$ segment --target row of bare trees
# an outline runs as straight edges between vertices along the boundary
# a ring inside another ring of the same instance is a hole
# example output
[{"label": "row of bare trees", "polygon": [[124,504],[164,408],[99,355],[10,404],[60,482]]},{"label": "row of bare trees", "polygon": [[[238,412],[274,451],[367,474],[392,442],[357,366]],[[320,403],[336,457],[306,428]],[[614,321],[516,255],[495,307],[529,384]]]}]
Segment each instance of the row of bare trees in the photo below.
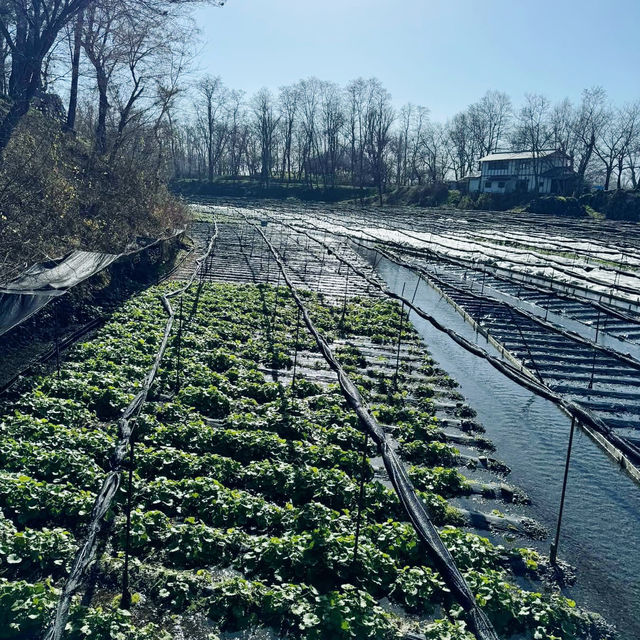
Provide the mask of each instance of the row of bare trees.
[{"label": "row of bare trees", "polygon": [[242,92],[227,89],[220,78],[205,77],[195,86],[192,116],[173,127],[175,176],[213,179],[217,176],[252,176],[266,183],[275,178],[325,187],[341,184],[375,186],[380,192],[391,185],[425,184],[463,178],[476,172],[480,157],[499,150],[520,149],[536,152],[551,148],[562,150],[570,157],[580,191],[589,183],[601,184],[606,188],[639,187],[640,137],[640,101],[618,107],[611,104],[602,88],[586,89],[576,104],[566,99],[554,105],[544,95],[528,94],[516,109],[507,93],[488,91],[481,99],[443,124],[431,121],[428,108],[407,104],[396,111],[389,93],[377,79],[358,79],[343,87],[311,77],[273,93],[265,88],[247,99]]},{"label": "row of bare trees", "polygon": [[[0,113],[0,152],[6,147],[14,131],[31,106],[43,103],[50,105],[53,93],[60,112],[65,111],[65,124],[71,131],[76,129],[93,142],[96,155],[116,154],[133,134],[145,127],[145,135],[157,135],[158,129],[166,124],[193,46],[189,10],[198,0],[6,0],[0,3],[0,94],[5,98],[6,106]],[[209,4],[223,4],[222,0],[208,0]]]},{"label": "row of bare trees", "polygon": [[[0,95],[0,156],[30,105],[39,105],[91,143],[92,154],[108,164],[124,157],[144,159],[157,174],[166,170],[178,177],[252,176],[266,184],[275,178],[329,188],[339,184],[376,187],[380,193],[390,185],[414,185],[462,178],[476,171],[479,157],[500,149],[561,149],[571,157],[579,189],[589,182],[611,187],[640,187],[640,102],[618,106],[611,104],[602,88],[586,89],[577,103],[564,100],[554,105],[543,95],[529,94],[516,108],[507,94],[493,90],[443,124],[432,121],[427,108],[409,104],[395,110],[389,93],[376,78],[353,80],[346,87],[309,77],[274,93],[264,88],[251,98],[226,86],[220,78],[208,77],[188,86],[184,76],[194,47],[188,9],[198,0],[6,0],[0,3]],[[222,0],[207,0],[211,4],[222,4]]]},{"label": "row of bare trees", "polygon": [[222,175],[236,178],[245,174],[260,179],[265,185],[275,178],[331,188],[348,177],[352,183],[360,186],[375,184],[381,193],[388,181],[387,158],[392,141],[391,128],[395,117],[390,95],[377,79],[355,80],[344,90],[334,83],[309,78],[281,89],[277,96],[265,88],[247,100],[242,92],[229,90],[219,78],[205,77],[196,85],[193,117],[173,128],[175,174],[180,177],[212,178]]}]

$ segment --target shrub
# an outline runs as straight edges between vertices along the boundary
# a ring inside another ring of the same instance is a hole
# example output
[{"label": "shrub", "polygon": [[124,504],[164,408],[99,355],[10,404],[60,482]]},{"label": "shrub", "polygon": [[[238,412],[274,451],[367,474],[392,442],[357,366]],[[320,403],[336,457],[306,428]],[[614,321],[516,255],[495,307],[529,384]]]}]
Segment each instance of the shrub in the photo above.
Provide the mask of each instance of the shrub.
[{"label": "shrub", "polygon": [[460,191],[453,189],[448,192],[446,203],[451,206],[458,207],[463,197]]},{"label": "shrub", "polygon": [[635,221],[640,221],[640,191],[631,191],[617,190],[615,191],[598,191],[582,195],[579,201],[583,205],[603,214],[609,219]]},{"label": "shrub", "polygon": [[585,206],[574,197],[552,196],[543,196],[532,201],[527,207],[528,212],[568,217],[586,217],[587,214]]}]

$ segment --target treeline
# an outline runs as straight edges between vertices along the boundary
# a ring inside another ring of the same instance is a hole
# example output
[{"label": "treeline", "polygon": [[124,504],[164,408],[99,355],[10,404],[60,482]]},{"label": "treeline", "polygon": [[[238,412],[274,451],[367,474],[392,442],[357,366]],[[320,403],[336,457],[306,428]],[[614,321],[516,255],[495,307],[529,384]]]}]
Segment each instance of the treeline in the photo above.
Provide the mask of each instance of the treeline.
[{"label": "treeline", "polygon": [[396,110],[390,94],[377,79],[356,79],[345,87],[311,77],[280,89],[277,93],[264,89],[248,98],[240,91],[227,88],[219,77],[205,77],[192,88],[191,117],[173,122],[172,138],[173,169],[175,177],[213,180],[215,176],[249,176],[267,183],[272,179],[298,181],[314,186],[331,187],[340,184],[375,186],[380,193],[391,187],[426,184],[461,179],[477,171],[479,158],[497,150],[520,149],[535,151],[554,147],[567,153],[577,174],[577,189],[581,191],[591,184],[612,188],[638,188],[640,179],[640,101],[622,106],[612,105],[601,87],[586,89],[576,104],[567,99],[553,105],[544,95],[528,94],[517,107],[504,92],[489,91],[478,101],[443,123],[432,121],[427,107],[408,104]]},{"label": "treeline", "polygon": [[118,250],[137,235],[158,236],[184,221],[182,207],[165,189],[171,171],[172,121],[193,55],[193,26],[189,11],[195,0],[5,0],[0,5],[0,277],[7,277],[32,261],[60,255],[72,247]]}]

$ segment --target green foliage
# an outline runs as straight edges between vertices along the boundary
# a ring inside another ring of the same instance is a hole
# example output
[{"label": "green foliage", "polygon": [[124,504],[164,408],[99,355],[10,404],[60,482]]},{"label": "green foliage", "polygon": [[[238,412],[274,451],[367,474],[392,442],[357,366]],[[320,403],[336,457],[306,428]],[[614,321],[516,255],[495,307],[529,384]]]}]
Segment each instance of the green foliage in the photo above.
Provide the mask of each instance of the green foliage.
[{"label": "green foliage", "polygon": [[76,542],[69,532],[59,528],[41,530],[26,528],[19,531],[11,521],[0,517],[0,572],[3,576],[14,575],[39,575],[47,572],[52,575],[58,575],[68,570],[68,564],[75,549]]},{"label": "green foliage", "polygon": [[545,594],[525,591],[506,582],[502,572],[486,570],[481,573],[477,571],[466,572],[465,576],[475,594],[477,602],[485,609],[499,633],[510,634],[532,631],[535,640],[560,640],[566,638],[579,638],[585,620],[576,609],[575,602],[557,593]]},{"label": "green foliage", "polygon": [[76,525],[87,517],[91,511],[95,497],[93,493],[78,488],[70,484],[53,484],[35,480],[29,476],[4,472],[0,472],[0,508],[17,520],[21,524],[30,524],[50,522],[62,522],[71,525]]},{"label": "green foliage", "polygon": [[342,590],[320,595],[314,588],[303,585],[286,584],[269,587],[259,582],[252,582],[238,578],[217,583],[214,587],[215,594],[210,597],[208,613],[211,618],[220,622],[223,628],[231,630],[245,628],[259,621],[265,624],[291,632],[295,635],[302,635],[309,640],[320,640],[325,638],[346,639],[354,638],[380,640],[396,637],[389,615],[385,614],[370,595],[349,585],[343,585]]},{"label": "green foliage", "polygon": [[532,200],[528,205],[526,210],[530,212],[560,216],[577,218],[586,217],[586,211],[584,206],[575,197],[551,196],[544,196]]},{"label": "green foliage", "polygon": [[230,408],[230,403],[228,398],[214,386],[210,386],[205,388],[201,387],[188,386],[180,390],[178,397],[180,401],[202,413],[202,414],[211,418],[220,418],[228,415]]},{"label": "green foliage", "polygon": [[411,466],[408,471],[409,476],[413,483],[415,488],[424,491],[431,491],[446,497],[469,493],[469,483],[467,479],[454,468]]},{"label": "green foliage", "polygon": [[[42,635],[55,608],[59,592],[49,581],[33,583],[21,581],[12,582],[0,577],[0,640],[9,640],[38,637]],[[73,604],[65,636],[70,640],[170,640],[170,636],[154,624],[141,625],[132,623],[129,612],[117,609],[109,611],[99,607],[90,609]]]},{"label": "green foliage", "polygon": [[440,598],[442,593],[448,591],[444,583],[432,569],[425,567],[405,567],[399,574],[393,590],[394,598],[409,611],[423,614],[432,608],[436,600]]},{"label": "green foliage", "polygon": [[428,442],[421,440],[417,440],[403,443],[400,447],[400,452],[403,457],[409,461],[418,464],[430,466],[443,466],[452,467],[459,463],[459,453],[457,449],[447,443],[438,441]]},{"label": "green foliage", "polygon": [[447,205],[455,207],[459,206],[463,197],[460,191],[455,189],[452,189],[448,191],[446,203]]},{"label": "green foliage", "polygon": [[464,622],[460,621],[437,620],[424,626],[421,629],[425,636],[426,640],[473,640],[475,636],[466,630],[466,626]]},{"label": "green foliage", "polygon": [[640,191],[636,190],[615,190],[613,191],[596,191],[580,196],[579,201],[581,205],[585,206],[587,210],[598,212],[601,217],[604,216],[609,219],[615,220],[640,221]]}]

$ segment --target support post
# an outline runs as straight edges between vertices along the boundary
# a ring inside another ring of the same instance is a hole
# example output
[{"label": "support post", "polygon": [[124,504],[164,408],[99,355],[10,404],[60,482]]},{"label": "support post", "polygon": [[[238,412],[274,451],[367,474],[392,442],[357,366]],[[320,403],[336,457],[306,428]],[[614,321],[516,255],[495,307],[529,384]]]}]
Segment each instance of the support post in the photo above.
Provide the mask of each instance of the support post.
[{"label": "support post", "polygon": [[575,416],[572,417],[570,432],[566,458],[564,474],[558,518],[555,539],[551,546],[550,553],[550,562],[555,565],[557,560],[557,554],[563,513],[570,460],[575,427]]},{"label": "support post", "polygon": [[599,335],[600,327],[600,317],[601,311],[599,307],[598,310],[596,325],[595,342],[597,345]]},{"label": "support post", "polygon": [[57,377],[59,380],[61,375],[60,354],[60,327],[59,312],[60,300],[57,300],[55,304],[55,343],[56,361]]},{"label": "support post", "polygon": [[[394,376],[394,390],[397,391],[398,385],[398,380],[400,361],[400,354],[402,337],[404,317],[404,313],[405,305],[403,299],[401,310],[400,324],[398,336],[398,340],[396,358],[396,364]],[[402,292],[402,298],[404,298],[404,295],[406,283],[403,283]]]},{"label": "support post", "polygon": [[[588,389],[592,390],[594,380],[596,359],[597,353],[597,348],[594,346],[593,350],[591,371],[590,380],[588,385]],[[596,346],[599,334],[600,316],[600,309],[598,309],[597,321],[596,326],[595,342]]]},{"label": "support post", "polygon": [[353,563],[357,561],[361,523],[361,519],[362,505],[364,496],[365,472],[367,457],[368,440],[369,436],[368,431],[365,431],[365,436],[363,446],[360,483],[358,501],[355,536]]},{"label": "support post", "polygon": [[129,567],[130,545],[131,516],[132,498],[132,483],[134,464],[134,436],[132,431],[129,446],[129,459],[128,482],[127,495],[126,518],[125,551],[125,555],[122,582],[122,591],[120,605],[120,609],[130,609],[132,598],[129,588]]},{"label": "support post", "polygon": [[347,269],[344,294],[343,299],[342,313],[341,315],[340,326],[341,330],[344,330],[344,323],[346,311],[346,307],[348,291],[349,279],[350,270]]},{"label": "support post", "polygon": [[176,383],[175,381],[176,392],[180,391],[180,380],[181,358],[181,346],[182,334],[183,312],[183,299],[181,295],[180,299],[179,310],[179,321],[177,339],[177,348],[176,371]]},{"label": "support post", "polygon": [[300,307],[298,307],[297,312],[297,316],[295,338],[295,343],[294,341],[295,348],[293,368],[292,378],[292,382],[291,384],[292,390],[295,390],[297,369],[298,348],[298,344],[300,323]]}]

